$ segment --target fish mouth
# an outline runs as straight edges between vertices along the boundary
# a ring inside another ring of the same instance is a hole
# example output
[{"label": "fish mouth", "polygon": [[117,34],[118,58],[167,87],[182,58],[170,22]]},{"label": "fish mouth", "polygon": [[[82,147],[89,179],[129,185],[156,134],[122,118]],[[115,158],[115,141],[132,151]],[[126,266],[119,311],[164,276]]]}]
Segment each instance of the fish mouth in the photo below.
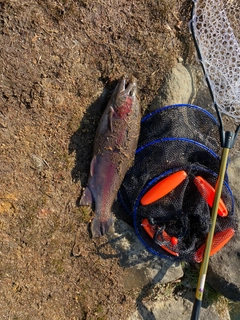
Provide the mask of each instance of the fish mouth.
[{"label": "fish mouth", "polygon": [[119,82],[115,90],[115,97],[117,106],[121,106],[124,100],[125,101],[127,97],[131,97],[133,100],[137,95],[137,90],[138,92],[137,83],[137,79],[134,77],[128,78],[127,76],[123,76],[121,80]]},{"label": "fish mouth", "polygon": [[134,96],[137,92],[137,79],[135,77],[131,77],[129,80],[127,76],[123,76],[119,83],[118,90],[117,90],[120,94],[120,92],[124,92],[126,95],[130,96]]}]

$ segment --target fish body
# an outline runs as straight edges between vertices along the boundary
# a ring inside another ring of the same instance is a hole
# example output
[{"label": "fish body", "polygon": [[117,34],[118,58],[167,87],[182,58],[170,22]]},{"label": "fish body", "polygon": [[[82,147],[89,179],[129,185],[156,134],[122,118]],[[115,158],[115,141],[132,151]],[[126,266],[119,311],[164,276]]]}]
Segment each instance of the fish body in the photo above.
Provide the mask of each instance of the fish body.
[{"label": "fish body", "polygon": [[131,82],[127,83],[125,78],[122,78],[117,85],[102,116],[96,133],[94,145],[93,156],[90,167],[90,173],[87,186],[80,200],[80,205],[93,205],[95,208],[95,215],[91,223],[91,231],[93,237],[99,237],[106,233],[113,222],[111,208],[124,177],[127,171],[133,162],[138,140],[140,129],[140,122],[141,116],[137,92],[137,82],[134,77]]}]

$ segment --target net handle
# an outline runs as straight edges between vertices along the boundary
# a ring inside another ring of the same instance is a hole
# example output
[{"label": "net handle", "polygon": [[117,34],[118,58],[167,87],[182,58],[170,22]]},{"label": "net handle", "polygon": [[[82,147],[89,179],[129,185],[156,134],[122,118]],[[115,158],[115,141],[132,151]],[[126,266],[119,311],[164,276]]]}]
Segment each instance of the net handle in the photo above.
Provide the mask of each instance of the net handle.
[{"label": "net handle", "polygon": [[223,150],[221,164],[220,166],[218,180],[217,180],[215,196],[211,216],[211,221],[212,223],[210,231],[207,238],[204,256],[201,266],[196,291],[195,299],[191,316],[191,320],[198,320],[200,316],[200,311],[201,309],[204,290],[207,273],[209,261],[210,253],[212,245],[213,239],[216,223],[217,217],[217,213],[219,205],[226,169],[228,156],[230,148],[224,148]]}]

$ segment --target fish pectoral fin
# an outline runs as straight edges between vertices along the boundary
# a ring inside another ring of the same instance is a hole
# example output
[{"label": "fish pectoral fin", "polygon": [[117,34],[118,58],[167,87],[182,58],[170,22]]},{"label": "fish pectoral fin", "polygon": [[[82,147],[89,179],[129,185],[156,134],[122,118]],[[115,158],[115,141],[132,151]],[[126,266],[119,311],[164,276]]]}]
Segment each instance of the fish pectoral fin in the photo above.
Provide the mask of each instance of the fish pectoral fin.
[{"label": "fish pectoral fin", "polygon": [[112,125],[113,121],[112,119],[115,112],[113,108],[114,107],[110,107],[108,118],[109,118],[109,126],[111,133],[113,130],[113,123]]},{"label": "fish pectoral fin", "polygon": [[94,204],[93,203],[93,197],[91,191],[87,186],[83,193],[80,200],[80,206],[85,206]]},{"label": "fish pectoral fin", "polygon": [[94,170],[96,162],[96,155],[92,158],[90,166],[90,174],[93,178],[94,172]]}]

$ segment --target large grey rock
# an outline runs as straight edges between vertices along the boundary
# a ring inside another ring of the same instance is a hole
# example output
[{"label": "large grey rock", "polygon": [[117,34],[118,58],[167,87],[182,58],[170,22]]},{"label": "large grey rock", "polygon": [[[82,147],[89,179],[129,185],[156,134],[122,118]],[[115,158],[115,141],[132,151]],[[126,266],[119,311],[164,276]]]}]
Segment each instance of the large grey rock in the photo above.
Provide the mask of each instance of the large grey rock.
[{"label": "large grey rock", "polygon": [[193,87],[192,95],[189,101],[190,104],[196,105],[208,111],[217,119],[217,115],[208,86],[207,85],[200,64],[197,66],[187,66],[187,68],[191,76]]},{"label": "large grey rock", "polygon": [[[172,297],[171,298],[163,299],[161,295],[149,301],[138,303],[138,308],[127,320],[155,320],[159,319],[170,320],[189,320],[191,316],[193,304],[189,299],[181,298],[176,299]],[[230,320],[229,313],[227,309],[219,313],[215,305],[211,305],[206,308],[201,308],[200,319],[198,320]]]},{"label": "large grey rock", "polygon": [[[234,236],[225,247],[221,249],[221,251],[212,257],[209,265],[208,278],[208,283],[217,291],[228,298],[234,301],[240,301],[240,235],[240,229],[238,225],[238,229]],[[235,214],[239,219],[240,213],[240,183],[239,179],[240,173],[240,165],[239,156],[235,155],[229,165],[229,169],[228,171],[230,184],[234,195],[235,201]]]},{"label": "large grey rock", "polygon": [[126,268],[124,283],[125,281],[125,287],[130,289],[138,287],[142,287],[150,283],[165,283],[173,281],[183,276],[183,271],[180,263],[162,259],[152,254],[148,251],[146,249],[137,237],[133,228],[125,222],[116,219],[113,226],[109,231],[107,235],[111,244],[119,254],[120,265]]},{"label": "large grey rock", "polygon": [[[239,227],[234,236],[225,247],[224,247],[216,254],[210,258],[209,267],[207,277],[207,281],[215,290],[228,298],[229,300],[240,301],[240,276],[239,278],[240,270],[240,232]],[[240,175],[240,162],[239,157],[240,153],[239,146],[239,141],[237,141],[234,147],[230,152],[230,162],[228,168],[229,183],[234,196],[235,206],[235,216],[238,221],[240,217],[240,183],[239,179]],[[200,66],[198,67],[190,67],[189,69],[194,81],[195,95],[191,102],[192,103],[206,109],[210,112],[217,118],[216,112],[213,106],[212,100],[207,86],[203,81],[203,74]],[[228,126],[227,130],[235,131],[234,126],[230,130],[228,125],[234,123],[227,117],[223,117],[225,126]]]},{"label": "large grey rock", "polygon": [[153,101],[150,107],[150,112],[157,109],[168,105],[184,103],[188,103],[193,93],[192,78],[187,68],[183,66],[183,64],[179,62],[176,65],[167,76],[163,85],[160,89],[157,95]]}]

